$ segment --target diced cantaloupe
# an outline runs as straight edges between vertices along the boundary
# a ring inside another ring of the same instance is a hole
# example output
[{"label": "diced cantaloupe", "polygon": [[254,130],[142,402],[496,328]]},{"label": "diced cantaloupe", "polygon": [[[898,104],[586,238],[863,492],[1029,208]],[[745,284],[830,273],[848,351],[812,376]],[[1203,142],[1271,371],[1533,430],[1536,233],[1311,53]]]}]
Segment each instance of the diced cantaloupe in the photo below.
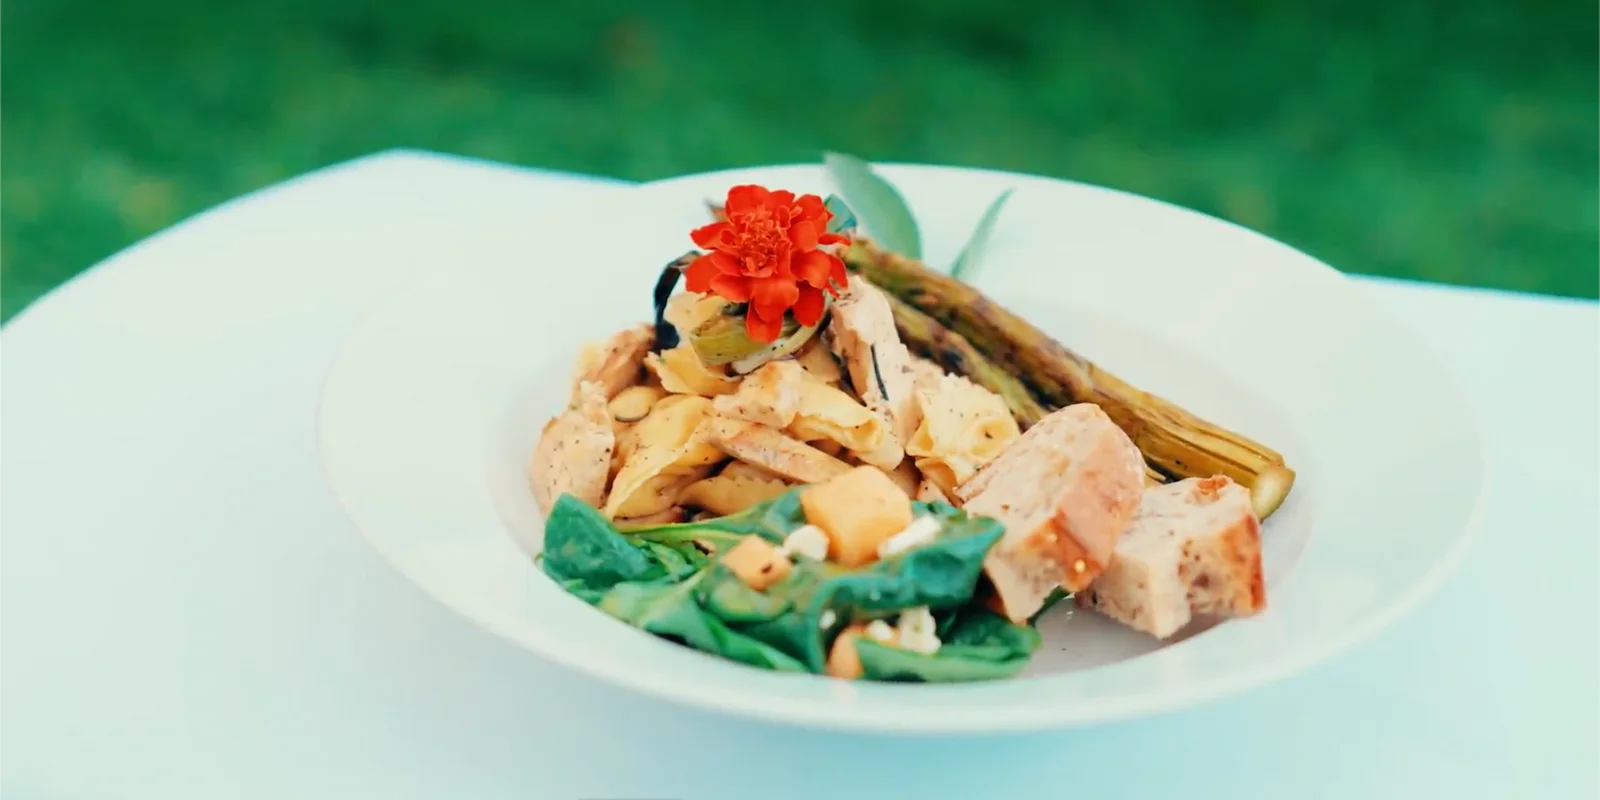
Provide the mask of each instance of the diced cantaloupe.
[{"label": "diced cantaloupe", "polygon": [[722,556],[722,563],[727,567],[742,581],[757,591],[762,591],[787,576],[793,565],[791,560],[775,546],[759,536],[752,534],[743,538]]},{"label": "diced cantaloupe", "polygon": [[913,520],[909,496],[881,470],[871,466],[861,466],[828,481],[810,486],[801,493],[801,502],[807,521],[819,527],[829,535],[829,559],[850,568],[874,561],[880,543],[906,527]]},{"label": "diced cantaloupe", "polygon": [[864,634],[866,627],[865,623],[853,623],[841,631],[833,641],[825,667],[826,674],[836,678],[851,680],[859,678],[864,671],[856,644],[857,639]]}]

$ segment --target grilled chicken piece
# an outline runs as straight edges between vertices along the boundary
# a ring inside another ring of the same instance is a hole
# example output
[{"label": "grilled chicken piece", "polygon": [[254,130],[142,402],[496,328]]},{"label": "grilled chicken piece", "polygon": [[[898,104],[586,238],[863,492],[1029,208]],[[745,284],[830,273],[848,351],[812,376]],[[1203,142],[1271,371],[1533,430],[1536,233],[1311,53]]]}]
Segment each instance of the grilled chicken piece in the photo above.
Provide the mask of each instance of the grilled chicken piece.
[{"label": "grilled chicken piece", "polygon": [[713,409],[722,416],[752,421],[778,428],[785,428],[793,422],[800,408],[806,372],[800,364],[792,360],[768,362],[744,378],[735,393],[714,398]]},{"label": "grilled chicken piece", "polygon": [[615,439],[605,391],[601,383],[584,381],[577,385],[575,401],[569,409],[551,419],[544,427],[530,464],[530,476],[535,498],[547,514],[560,496],[567,493],[597,508],[603,503]]},{"label": "grilled chicken piece", "polygon": [[1192,478],[1144,489],[1136,517],[1128,530],[1118,541],[1110,564],[1078,600],[1081,606],[1093,608],[1127,625],[1158,638],[1167,638],[1186,626],[1195,615],[1250,616],[1266,607],[1260,540],[1260,523],[1253,510],[1251,490],[1222,475],[1204,479]]},{"label": "grilled chicken piece", "polygon": [[587,382],[599,384],[605,398],[609,400],[625,389],[639,382],[645,358],[655,339],[652,325],[642,324],[618,332],[605,339],[586,343],[581,351],[573,381],[573,395],[576,399],[580,384]]},{"label": "grilled chicken piece", "polygon": [[787,479],[802,483],[819,483],[849,471],[851,467],[843,461],[789,436],[780,430],[753,422],[717,416],[710,421],[710,433],[712,442],[730,456]]},{"label": "grilled chicken piece", "polygon": [[852,385],[864,404],[885,420],[902,446],[916,429],[919,419],[914,393],[918,369],[913,365],[912,356],[899,338],[890,304],[881,291],[859,277],[853,277],[848,290],[834,303],[829,330],[832,350],[843,363]]},{"label": "grilled chicken piece", "polygon": [[1145,464],[1138,449],[1098,406],[1077,403],[1047,415],[955,491],[967,513],[994,517],[1003,523],[1007,532],[986,557],[985,568],[1005,614],[1013,621],[1023,623],[1034,615],[1058,585],[1075,592],[1086,588],[1110,561],[1117,541],[1128,527],[1139,504]]}]

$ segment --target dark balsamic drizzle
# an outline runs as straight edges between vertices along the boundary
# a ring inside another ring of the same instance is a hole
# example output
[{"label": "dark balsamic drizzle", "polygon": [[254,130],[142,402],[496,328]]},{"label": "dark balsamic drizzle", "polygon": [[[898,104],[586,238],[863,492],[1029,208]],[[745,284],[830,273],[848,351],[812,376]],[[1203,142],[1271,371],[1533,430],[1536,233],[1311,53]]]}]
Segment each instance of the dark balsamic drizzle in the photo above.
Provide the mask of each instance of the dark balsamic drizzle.
[{"label": "dark balsamic drizzle", "polygon": [[884,381],[876,354],[876,344],[869,345],[869,354],[871,358],[874,376],[878,387],[886,402],[891,400]]}]

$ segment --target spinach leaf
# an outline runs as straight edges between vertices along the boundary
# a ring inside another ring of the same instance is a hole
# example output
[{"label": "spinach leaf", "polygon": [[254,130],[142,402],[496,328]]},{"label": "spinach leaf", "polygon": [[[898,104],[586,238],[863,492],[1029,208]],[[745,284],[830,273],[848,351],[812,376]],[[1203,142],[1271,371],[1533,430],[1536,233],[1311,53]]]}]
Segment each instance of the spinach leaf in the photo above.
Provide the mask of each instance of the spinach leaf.
[{"label": "spinach leaf", "polygon": [[720,548],[733,545],[747,535],[755,534],[775,544],[780,544],[788,534],[806,523],[800,500],[800,493],[804,487],[796,487],[773,499],[756,505],[740,513],[701,521],[632,528],[625,532],[623,536],[665,543],[687,543],[698,539],[712,542]]},{"label": "spinach leaf", "polygon": [[736,624],[746,624],[768,622],[777,618],[791,610],[791,602],[784,597],[755,590],[741,580],[730,570],[718,562],[707,569],[707,574],[700,580],[696,595],[697,599],[706,610],[724,621]]},{"label": "spinach leaf", "polygon": [[546,573],[569,590],[592,603],[598,595],[621,583],[653,580],[666,576],[667,570],[654,554],[641,549],[619,534],[598,510],[568,494],[563,494],[555,503],[546,521],[542,565]]},{"label": "spinach leaf", "polygon": [[734,630],[696,602],[696,589],[710,569],[679,583],[622,583],[613,587],[599,603],[600,609],[624,622],[654,634],[672,639],[704,652],[759,667],[788,672],[807,672],[806,666],[775,648]]},{"label": "spinach leaf", "polygon": [[[984,557],[1005,531],[999,522],[988,518],[971,517],[947,504],[917,504],[919,512],[936,514],[944,524],[939,536],[930,543],[855,569],[810,560],[800,560],[783,580],[767,588],[765,595],[787,599],[793,611],[749,628],[750,635],[804,661],[813,671],[822,672],[833,627],[853,622],[887,617],[906,609],[922,606],[938,609],[953,608],[970,602],[981,574]],[[831,612],[836,622],[830,628],[823,625],[825,612]]]},{"label": "spinach leaf", "polygon": [[1061,602],[1074,596],[1073,593],[1068,591],[1062,587],[1057,587],[1047,596],[1039,610],[1028,620],[1030,625],[1035,624],[1048,611]]},{"label": "spinach leaf", "polygon": [[868,163],[854,156],[830,152],[824,154],[824,167],[837,192],[854,212],[869,234],[887,249],[913,259],[921,259],[920,233],[914,216],[905,200],[893,185],[874,171]]},{"label": "spinach leaf", "polygon": [[971,516],[945,503],[915,504],[916,513],[939,516],[943,526],[935,541],[856,569],[801,558],[784,579],[760,592],[749,587],[722,563],[708,558],[689,542],[706,538],[725,546],[753,533],[776,543],[804,522],[797,489],[736,515],[705,521],[619,531],[596,510],[568,495],[557,501],[547,522],[543,569],[566,590],[629,625],[707,653],[759,667],[781,671],[822,673],[830,640],[847,623],[885,617],[918,605],[934,608],[943,645],[932,657],[873,642],[859,644],[867,677],[888,680],[955,681],[1003,677],[1019,671],[1037,644],[1038,633],[971,604],[985,555],[1004,533],[997,520]]},{"label": "spinach leaf", "polygon": [[933,654],[924,654],[864,638],[857,640],[856,645],[863,669],[863,677],[874,680],[908,682],[946,682],[988,680],[1010,677],[1021,671],[1040,644],[1040,636],[1032,627],[1015,624],[992,612],[968,606],[942,620],[940,627],[941,647]]},{"label": "spinach leaf", "polygon": [[663,569],[666,579],[673,581],[681,580],[703,568],[707,562],[707,556],[691,544],[683,544],[663,543],[646,540],[639,543],[639,547],[654,557]]}]

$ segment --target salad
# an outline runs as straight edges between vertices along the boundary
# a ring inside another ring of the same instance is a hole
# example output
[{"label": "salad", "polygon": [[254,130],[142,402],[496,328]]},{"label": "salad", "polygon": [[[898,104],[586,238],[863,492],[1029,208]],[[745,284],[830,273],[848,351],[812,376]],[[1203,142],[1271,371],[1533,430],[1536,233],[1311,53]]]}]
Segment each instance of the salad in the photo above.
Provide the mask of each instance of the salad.
[{"label": "salad", "polygon": [[828,163],[842,195],[823,197],[752,185],[732,186],[704,224],[686,233],[695,249],[665,265],[653,289],[654,318],[588,345],[580,352],[567,409],[546,424],[530,463],[530,486],[547,517],[541,567],[566,591],[626,624],[712,655],[771,670],[883,681],[951,682],[1006,678],[1020,672],[1041,643],[1034,622],[1063,598],[1158,638],[1170,638],[1198,619],[1253,616],[1266,606],[1260,547],[1261,523],[1287,498],[1296,476],[1277,452],[1118,380],[980,294],[959,278],[979,260],[1008,192],[992,205],[950,274],[922,265],[914,221],[893,187],[860,161],[835,156]]}]

